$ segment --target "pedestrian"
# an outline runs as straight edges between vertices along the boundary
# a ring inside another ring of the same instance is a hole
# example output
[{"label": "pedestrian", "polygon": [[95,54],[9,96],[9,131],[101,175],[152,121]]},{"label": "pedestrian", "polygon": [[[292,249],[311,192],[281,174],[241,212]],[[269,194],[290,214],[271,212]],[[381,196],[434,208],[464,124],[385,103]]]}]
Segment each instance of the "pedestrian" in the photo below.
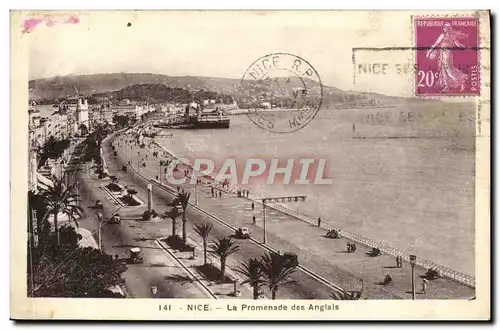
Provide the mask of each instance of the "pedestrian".
[{"label": "pedestrian", "polygon": [[426,294],[427,284],[428,280],[424,278],[422,281],[422,293],[425,294]]},{"label": "pedestrian", "polygon": [[399,256],[396,256],[396,267],[399,268],[400,268],[399,263]]},{"label": "pedestrian", "polygon": [[219,190],[219,198],[222,198],[222,192],[223,191]]},{"label": "pedestrian", "polygon": [[256,217],[254,214],[252,218],[253,224],[254,225],[256,225]]},{"label": "pedestrian", "polygon": [[249,190],[246,190],[246,196],[248,199],[249,195]]},{"label": "pedestrian", "polygon": [[251,204],[252,212],[255,208],[255,205],[253,201]]},{"label": "pedestrian", "polygon": [[211,194],[213,198],[214,196],[214,189],[215,188],[211,187]]},{"label": "pedestrian", "polygon": [[350,253],[351,251],[351,246],[350,242],[347,242],[347,252]]},{"label": "pedestrian", "polygon": [[352,252],[355,252],[357,248],[356,244],[354,242],[352,245]]},{"label": "pedestrian", "polygon": [[115,254],[115,261],[117,261],[119,257],[118,254]]},{"label": "pedestrian", "polygon": [[177,191],[180,192],[180,186],[177,186]]},{"label": "pedestrian", "polygon": [[321,217],[318,217],[317,223],[318,225],[316,226],[320,227],[321,225]]}]

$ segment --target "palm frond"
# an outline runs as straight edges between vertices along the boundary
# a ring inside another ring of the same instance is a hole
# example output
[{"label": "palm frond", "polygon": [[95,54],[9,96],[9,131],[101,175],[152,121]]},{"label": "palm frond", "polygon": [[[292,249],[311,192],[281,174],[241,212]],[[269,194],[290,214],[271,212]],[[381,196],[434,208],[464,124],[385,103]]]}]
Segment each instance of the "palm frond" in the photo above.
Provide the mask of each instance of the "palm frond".
[{"label": "palm frond", "polygon": [[208,237],[213,227],[214,226],[210,223],[205,223],[204,221],[201,225],[195,224],[195,226],[194,230],[202,239],[206,240]]},{"label": "palm frond", "polygon": [[218,238],[216,242],[215,240],[210,247],[210,251],[209,252],[214,255],[218,256],[222,259],[225,259],[236,252],[239,251],[239,246],[236,241],[235,241],[230,238]]}]

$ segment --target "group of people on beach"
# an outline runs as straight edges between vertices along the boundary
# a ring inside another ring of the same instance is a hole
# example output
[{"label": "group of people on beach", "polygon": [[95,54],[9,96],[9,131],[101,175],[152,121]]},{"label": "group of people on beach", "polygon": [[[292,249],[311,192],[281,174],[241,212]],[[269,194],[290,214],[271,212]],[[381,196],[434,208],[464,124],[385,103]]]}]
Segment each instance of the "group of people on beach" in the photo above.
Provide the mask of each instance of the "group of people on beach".
[{"label": "group of people on beach", "polygon": [[402,257],[398,255],[397,257],[396,255],[396,268],[402,268],[402,265],[403,261]]},{"label": "group of people on beach", "polygon": [[353,253],[355,252],[357,248],[355,243],[347,242],[347,252],[349,253]]},{"label": "group of people on beach", "polygon": [[238,190],[237,193],[238,197],[244,197],[248,198],[249,196],[249,190]]},{"label": "group of people on beach", "polygon": [[211,196],[213,197],[217,197],[221,198],[222,196],[222,190],[219,189],[217,192],[214,187],[211,187]]}]

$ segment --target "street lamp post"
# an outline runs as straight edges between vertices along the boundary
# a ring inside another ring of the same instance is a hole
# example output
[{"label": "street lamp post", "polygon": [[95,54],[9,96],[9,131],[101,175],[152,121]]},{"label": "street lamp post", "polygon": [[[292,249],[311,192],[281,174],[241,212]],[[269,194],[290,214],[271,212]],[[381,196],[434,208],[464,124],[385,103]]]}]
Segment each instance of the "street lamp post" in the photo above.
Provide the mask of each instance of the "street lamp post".
[{"label": "street lamp post", "polygon": [[103,214],[101,212],[97,212],[97,216],[99,221],[98,236],[98,245],[100,251],[102,246],[101,234],[102,224]]},{"label": "street lamp post", "polygon": [[194,189],[195,195],[195,205],[198,206],[198,184],[196,181]]},{"label": "street lamp post", "polygon": [[162,161],[160,161],[159,166],[159,180],[160,184],[162,183],[161,176],[162,170],[161,172],[162,166]]},{"label": "street lamp post", "polygon": [[266,233],[266,212],[265,214],[266,208],[266,199],[262,199],[263,207],[263,244],[266,244],[267,240]]},{"label": "street lamp post", "polygon": [[284,197],[272,197],[262,198],[263,212],[263,244],[267,244],[266,225],[266,205],[267,201],[274,202],[272,201],[279,202],[284,202],[288,200],[288,202],[292,202],[305,201],[306,197],[307,196],[286,196]]},{"label": "street lamp post", "polygon": [[139,174],[140,172],[140,151],[137,152],[138,156],[137,165],[138,163],[137,170]]},{"label": "street lamp post", "polygon": [[132,144],[130,144],[130,158],[128,163],[130,164],[128,165],[131,165],[132,157]]},{"label": "street lamp post", "polygon": [[412,291],[412,300],[415,300],[415,283],[414,270],[416,262],[416,255],[410,255],[409,258],[411,267],[411,271]]},{"label": "street lamp post", "polygon": [[[97,217],[99,221],[98,234],[98,245],[100,251],[102,247],[101,229],[102,231],[103,223],[103,215],[101,212],[97,212]],[[121,206],[111,215],[110,219],[115,215],[123,208],[126,206]]]}]

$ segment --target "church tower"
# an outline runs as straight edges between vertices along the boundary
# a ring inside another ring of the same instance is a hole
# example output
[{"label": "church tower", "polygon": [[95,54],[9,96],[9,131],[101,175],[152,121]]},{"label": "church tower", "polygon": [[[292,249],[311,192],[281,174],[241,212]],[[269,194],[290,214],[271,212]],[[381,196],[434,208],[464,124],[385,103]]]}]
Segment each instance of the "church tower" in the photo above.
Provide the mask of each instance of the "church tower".
[{"label": "church tower", "polygon": [[78,132],[80,136],[88,133],[89,125],[89,111],[88,102],[86,99],[79,97],[77,101],[76,114],[76,120],[74,124],[75,126],[75,132]]}]

